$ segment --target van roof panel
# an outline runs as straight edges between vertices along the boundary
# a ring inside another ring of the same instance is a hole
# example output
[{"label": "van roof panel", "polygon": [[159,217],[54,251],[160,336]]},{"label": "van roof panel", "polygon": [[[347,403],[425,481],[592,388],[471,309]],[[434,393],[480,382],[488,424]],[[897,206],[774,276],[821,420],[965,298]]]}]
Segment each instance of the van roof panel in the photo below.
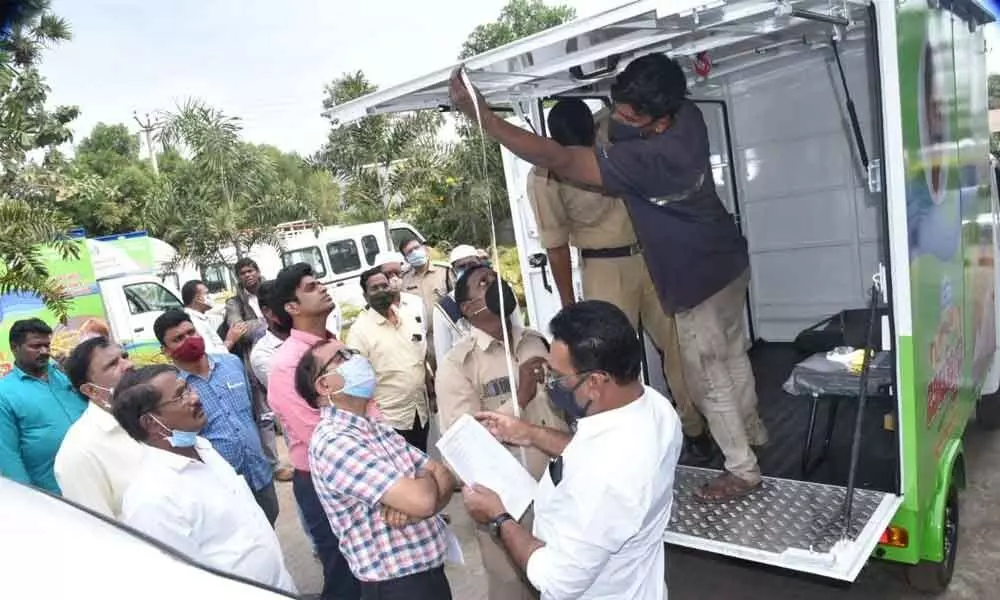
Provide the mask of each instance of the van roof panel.
[{"label": "van roof panel", "polygon": [[[576,19],[457,63],[453,63],[428,74],[336,106],[324,113],[339,124],[347,124],[369,115],[427,109],[449,110],[448,81],[453,70],[463,64],[470,78],[491,105],[508,107],[573,91],[600,91],[634,58],[654,52],[664,52],[681,59],[682,64],[693,76],[693,59],[701,52],[708,52],[713,64],[713,76],[720,73],[719,65],[725,64],[727,73],[761,61],[761,54],[778,46],[797,44],[805,48],[829,40],[837,21],[847,24],[848,35],[864,17],[868,4],[862,0],[845,0],[846,18],[826,0],[636,0],[593,15]],[[941,4],[977,23],[993,22],[993,15],[977,0],[940,0]]]}]

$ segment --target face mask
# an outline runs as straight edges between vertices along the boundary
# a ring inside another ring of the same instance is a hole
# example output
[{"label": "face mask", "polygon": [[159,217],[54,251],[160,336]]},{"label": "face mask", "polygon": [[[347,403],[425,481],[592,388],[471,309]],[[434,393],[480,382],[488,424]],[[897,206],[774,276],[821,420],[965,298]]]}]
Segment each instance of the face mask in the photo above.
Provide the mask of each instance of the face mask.
[{"label": "face mask", "polygon": [[373,397],[376,385],[376,374],[370,362],[364,356],[356,355],[339,366],[334,371],[344,379],[344,387],[332,394],[341,393],[357,398],[369,400]]},{"label": "face mask", "polygon": [[386,312],[392,304],[394,300],[394,294],[391,290],[384,292],[378,292],[369,296],[369,305],[376,311],[380,313]]},{"label": "face mask", "polygon": [[640,139],[644,137],[642,127],[634,126],[611,118],[609,130],[609,139],[612,143],[623,142]]},{"label": "face mask", "polygon": [[497,278],[486,290],[484,299],[486,307],[493,315],[501,316],[500,295],[500,289],[503,288],[503,303],[504,317],[510,317],[516,306],[516,298],[513,289],[506,283]]},{"label": "face mask", "polygon": [[114,393],[114,388],[105,388],[96,384],[90,383],[89,385],[94,388],[101,391],[106,393],[106,399],[91,399],[95,402],[100,406],[106,410],[111,411],[111,399]]},{"label": "face mask", "polygon": [[550,399],[554,405],[565,413],[570,424],[581,418],[585,417],[592,401],[588,401],[582,408],[575,400],[575,391],[584,383],[585,379],[581,378],[580,382],[572,388],[567,388],[560,379],[546,385],[546,390]]},{"label": "face mask", "polygon": [[158,419],[154,415],[149,415],[154,421],[171,434],[163,437],[170,443],[172,447],[179,448],[188,448],[196,446],[198,432],[185,431],[181,430],[173,430],[167,427]]},{"label": "face mask", "polygon": [[412,267],[423,267],[428,261],[426,250],[422,247],[418,247],[405,256],[406,260]]},{"label": "face mask", "polygon": [[193,335],[188,337],[176,348],[170,354],[171,357],[181,362],[194,362],[200,360],[205,354],[205,342],[203,338],[197,335]]}]

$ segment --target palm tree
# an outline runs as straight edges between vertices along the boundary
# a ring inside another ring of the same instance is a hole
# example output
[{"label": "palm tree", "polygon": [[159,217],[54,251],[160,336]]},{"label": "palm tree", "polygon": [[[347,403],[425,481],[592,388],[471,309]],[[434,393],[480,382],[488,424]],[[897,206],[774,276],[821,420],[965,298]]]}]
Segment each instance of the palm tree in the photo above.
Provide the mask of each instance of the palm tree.
[{"label": "palm tree", "polygon": [[304,207],[298,206],[295,190],[280,183],[273,159],[262,149],[241,140],[242,125],[239,118],[231,116],[198,100],[188,100],[175,111],[162,114],[157,139],[166,148],[187,155],[190,159],[183,167],[184,173],[173,173],[167,178],[167,192],[161,202],[151,208],[151,216],[168,241],[177,247],[179,257],[199,263],[216,262],[223,256],[222,249],[231,246],[238,256],[244,256],[254,244],[278,244],[274,225],[290,218],[300,218]]}]

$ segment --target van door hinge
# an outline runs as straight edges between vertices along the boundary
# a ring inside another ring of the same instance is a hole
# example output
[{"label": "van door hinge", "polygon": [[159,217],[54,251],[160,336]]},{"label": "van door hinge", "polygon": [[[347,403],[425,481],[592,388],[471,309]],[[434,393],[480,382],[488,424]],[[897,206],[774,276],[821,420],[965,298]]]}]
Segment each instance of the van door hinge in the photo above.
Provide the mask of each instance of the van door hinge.
[{"label": "van door hinge", "polygon": [[882,178],[881,159],[874,158],[869,163],[867,171],[867,185],[870,193],[882,193]]}]

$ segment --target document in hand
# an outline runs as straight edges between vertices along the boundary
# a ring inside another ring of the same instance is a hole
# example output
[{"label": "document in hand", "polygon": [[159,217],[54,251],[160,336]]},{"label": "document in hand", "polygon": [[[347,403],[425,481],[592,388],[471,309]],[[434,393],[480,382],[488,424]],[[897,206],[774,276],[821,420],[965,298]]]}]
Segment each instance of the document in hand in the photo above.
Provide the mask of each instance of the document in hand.
[{"label": "document in hand", "polygon": [[436,445],[445,460],[466,484],[478,484],[497,492],[506,510],[516,519],[520,519],[534,499],[538,483],[505,446],[499,442],[477,421],[470,415],[466,414],[459,418],[442,436]]}]

